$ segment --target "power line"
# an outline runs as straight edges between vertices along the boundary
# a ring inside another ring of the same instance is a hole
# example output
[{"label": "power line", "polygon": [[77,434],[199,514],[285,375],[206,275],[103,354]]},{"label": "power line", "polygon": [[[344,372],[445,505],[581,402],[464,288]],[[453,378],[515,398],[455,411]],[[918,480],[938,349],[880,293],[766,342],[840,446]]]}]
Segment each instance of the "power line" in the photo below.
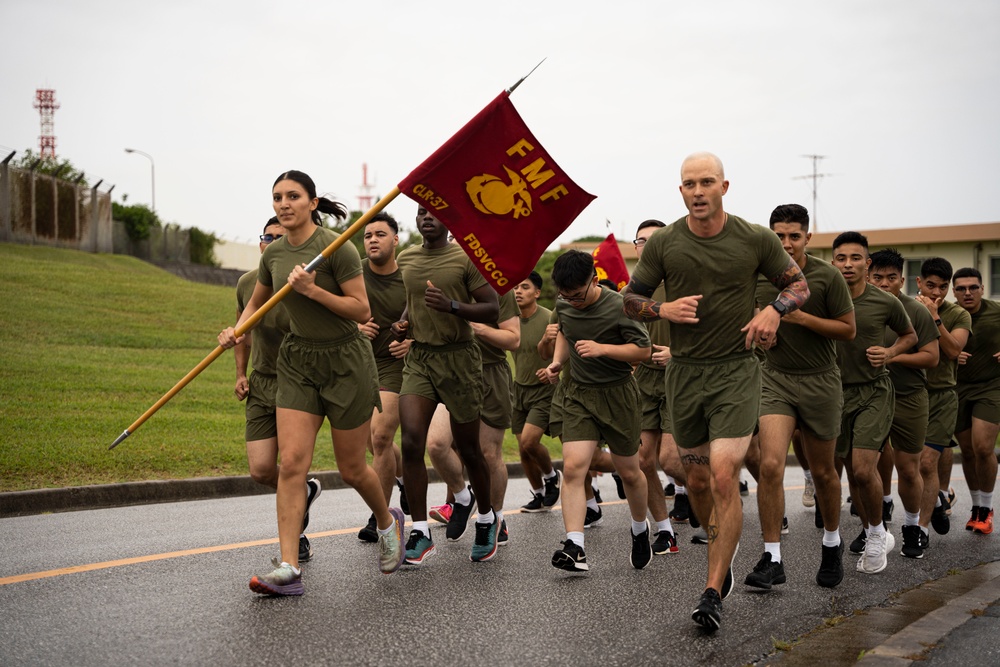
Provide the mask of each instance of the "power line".
[{"label": "power line", "polygon": [[811,228],[814,232],[818,232],[817,195],[818,180],[825,177],[833,176],[834,174],[818,173],[818,162],[828,156],[810,154],[800,156],[812,160],[813,167],[812,174],[793,177],[793,180],[812,179],[812,197],[813,203],[811,216],[812,216]]}]

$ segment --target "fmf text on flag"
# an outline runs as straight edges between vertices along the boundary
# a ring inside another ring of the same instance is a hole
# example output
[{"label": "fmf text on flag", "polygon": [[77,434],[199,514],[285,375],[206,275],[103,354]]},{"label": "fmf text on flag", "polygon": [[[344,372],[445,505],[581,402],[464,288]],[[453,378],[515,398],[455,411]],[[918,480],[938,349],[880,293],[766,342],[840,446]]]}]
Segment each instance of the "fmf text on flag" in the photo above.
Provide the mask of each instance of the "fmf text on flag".
[{"label": "fmf text on flag", "polygon": [[610,234],[607,238],[598,245],[593,252],[594,261],[596,273],[599,279],[608,279],[615,283],[619,292],[628,284],[629,277],[626,265],[614,235]]},{"label": "fmf text on flag", "polygon": [[528,276],[545,250],[595,197],[579,187],[562,171],[529,130],[504,91],[431,156],[399,183],[399,190],[424,207],[447,227],[487,280],[501,295]]}]

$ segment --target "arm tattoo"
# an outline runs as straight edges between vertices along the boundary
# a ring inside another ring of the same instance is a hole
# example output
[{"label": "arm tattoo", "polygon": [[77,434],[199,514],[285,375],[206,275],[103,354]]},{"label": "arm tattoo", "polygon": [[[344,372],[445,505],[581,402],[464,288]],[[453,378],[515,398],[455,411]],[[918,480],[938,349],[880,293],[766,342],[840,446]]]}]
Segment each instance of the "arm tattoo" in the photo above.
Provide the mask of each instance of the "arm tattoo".
[{"label": "arm tattoo", "polygon": [[623,311],[627,318],[643,322],[652,322],[660,319],[659,311],[662,303],[650,298],[654,290],[632,279],[622,292],[624,300]]},{"label": "arm tattoo", "polygon": [[801,270],[794,260],[789,257],[789,263],[783,273],[769,280],[781,291],[776,300],[787,308],[786,313],[799,308],[809,299],[810,292],[806,280]]}]

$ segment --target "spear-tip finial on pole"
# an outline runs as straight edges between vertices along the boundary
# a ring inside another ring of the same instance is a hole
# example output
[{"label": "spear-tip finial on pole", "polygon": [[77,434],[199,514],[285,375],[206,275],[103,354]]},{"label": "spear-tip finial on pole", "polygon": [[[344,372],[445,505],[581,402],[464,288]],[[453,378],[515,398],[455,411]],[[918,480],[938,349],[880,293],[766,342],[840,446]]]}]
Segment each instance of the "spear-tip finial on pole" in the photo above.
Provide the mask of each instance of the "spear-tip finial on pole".
[{"label": "spear-tip finial on pole", "polygon": [[546,57],[541,60],[535,67],[524,76],[519,79],[516,83],[509,87],[506,91],[509,96],[528,76],[529,76],[548,58]]},{"label": "spear-tip finial on pole", "polygon": [[130,433],[127,429],[110,445],[109,450],[113,449],[130,435]]}]

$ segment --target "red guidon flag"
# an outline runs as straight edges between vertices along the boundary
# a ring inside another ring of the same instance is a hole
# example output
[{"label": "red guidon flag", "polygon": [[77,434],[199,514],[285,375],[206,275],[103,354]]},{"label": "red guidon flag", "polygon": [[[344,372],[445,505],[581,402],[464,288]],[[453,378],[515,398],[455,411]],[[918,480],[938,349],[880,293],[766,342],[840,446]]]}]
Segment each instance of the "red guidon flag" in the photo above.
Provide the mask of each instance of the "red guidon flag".
[{"label": "red guidon flag", "polygon": [[615,283],[619,292],[628,284],[629,276],[626,265],[614,235],[610,234],[607,238],[598,245],[593,252],[595,268],[598,279],[609,279]]},{"label": "red guidon flag", "polygon": [[527,127],[504,91],[399,184],[400,191],[423,206],[448,228],[482,274],[499,294],[503,294],[528,276],[545,250],[595,197],[576,185],[544,149]]}]

